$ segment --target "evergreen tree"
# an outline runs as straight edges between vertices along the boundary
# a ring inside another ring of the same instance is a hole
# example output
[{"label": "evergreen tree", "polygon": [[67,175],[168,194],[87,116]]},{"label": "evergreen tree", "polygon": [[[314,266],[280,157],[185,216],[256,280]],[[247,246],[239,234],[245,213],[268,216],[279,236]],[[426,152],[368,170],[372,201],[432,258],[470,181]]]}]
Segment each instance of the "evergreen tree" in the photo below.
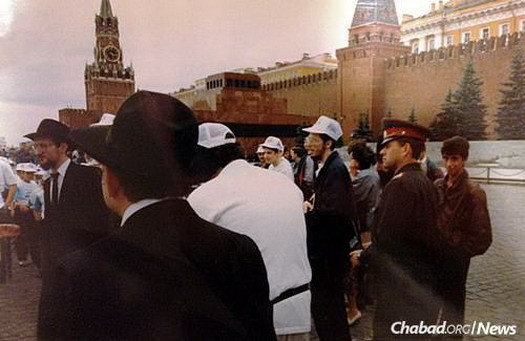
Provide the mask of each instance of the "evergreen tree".
[{"label": "evergreen tree", "polygon": [[521,50],[517,50],[515,55],[511,62],[510,78],[508,82],[502,83],[504,89],[501,90],[503,97],[500,103],[497,119],[499,125],[496,130],[501,139],[525,139],[525,60]]},{"label": "evergreen tree", "polygon": [[484,120],[487,111],[486,107],[482,102],[482,87],[483,83],[477,76],[472,61],[469,61],[466,66],[463,77],[459,85],[459,89],[454,94],[455,104],[460,115],[460,119],[458,122],[461,135],[470,140],[479,140],[485,137],[486,124]]},{"label": "evergreen tree", "polygon": [[417,117],[415,109],[415,107],[413,107],[410,114],[408,118],[408,121],[412,123],[417,123],[418,120]]},{"label": "evergreen tree", "polygon": [[362,139],[368,141],[372,141],[372,135],[373,135],[372,131],[370,127],[369,119],[369,115],[364,113],[362,113],[359,118],[358,127],[353,131],[352,135],[352,139]]},{"label": "evergreen tree", "polygon": [[440,113],[437,114],[436,117],[429,127],[432,133],[432,139],[441,141],[454,136],[463,134],[462,133],[459,128],[462,124],[461,123],[461,116],[457,108],[457,105],[454,94],[450,88],[448,93],[443,104],[442,104]]}]

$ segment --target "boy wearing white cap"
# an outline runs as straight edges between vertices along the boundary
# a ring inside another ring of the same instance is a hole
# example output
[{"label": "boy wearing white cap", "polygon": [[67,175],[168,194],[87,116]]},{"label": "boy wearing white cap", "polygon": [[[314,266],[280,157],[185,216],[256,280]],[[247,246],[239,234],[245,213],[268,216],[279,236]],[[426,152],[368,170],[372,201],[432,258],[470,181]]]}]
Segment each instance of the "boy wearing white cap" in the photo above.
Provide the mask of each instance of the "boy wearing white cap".
[{"label": "boy wearing white cap", "polygon": [[255,165],[259,167],[267,169],[269,165],[267,163],[265,157],[265,151],[263,147],[259,145],[256,152],[257,157],[258,161]]},{"label": "boy wearing white cap", "polygon": [[18,261],[20,266],[25,266],[30,264],[28,260],[28,255],[31,254],[31,258],[38,268],[40,267],[40,249],[38,245],[38,239],[36,235],[36,231],[35,220],[30,205],[30,197],[39,190],[39,186],[33,181],[36,170],[36,166],[31,163],[22,163],[17,165],[17,171],[20,171],[20,181],[18,182],[17,189],[14,200],[14,220],[21,228],[21,232],[16,241],[16,249]]},{"label": "boy wearing white cap", "polygon": [[312,276],[307,255],[305,219],[302,210],[302,194],[298,187],[280,175],[252,166],[243,159],[244,154],[230,129],[220,123],[204,123],[199,126],[199,152],[207,155],[201,159],[209,165],[198,165],[199,168],[209,168],[212,164],[208,179],[188,197],[188,202],[200,217],[225,228],[246,235],[254,240],[260,250],[267,270],[270,289],[270,296],[274,309],[273,319],[275,330],[279,340],[309,340],[310,322],[310,295],[308,284]]},{"label": "boy wearing white cap", "polygon": [[283,157],[284,147],[282,142],[278,137],[270,136],[266,138],[264,143],[259,146],[264,149],[266,162],[270,165],[268,169],[281,173],[288,177],[292,182],[294,181],[293,170],[291,165],[289,161]]},{"label": "boy wearing white cap", "polygon": [[346,317],[343,280],[348,268],[348,255],[350,251],[350,241],[355,238],[355,230],[352,224],[357,218],[350,177],[346,167],[335,149],[335,144],[343,135],[341,127],[338,122],[325,116],[321,116],[313,126],[302,130],[310,133],[306,141],[306,148],[310,156],[319,163],[319,168],[314,183],[314,194],[312,199],[304,204],[305,209],[308,235],[308,250],[312,272],[312,312],[316,330],[321,340],[351,340]]}]

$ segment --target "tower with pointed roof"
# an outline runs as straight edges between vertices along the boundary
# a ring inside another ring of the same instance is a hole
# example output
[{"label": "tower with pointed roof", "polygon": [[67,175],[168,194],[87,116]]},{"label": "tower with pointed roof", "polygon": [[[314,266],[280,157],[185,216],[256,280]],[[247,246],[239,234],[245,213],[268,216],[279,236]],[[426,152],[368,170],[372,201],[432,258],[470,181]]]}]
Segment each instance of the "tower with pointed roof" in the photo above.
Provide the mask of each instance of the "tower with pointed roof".
[{"label": "tower with pointed roof", "polygon": [[120,43],[119,26],[118,18],[113,13],[110,0],[102,0],[99,14],[95,17],[96,31],[96,41],[94,51],[94,62],[85,66],[85,82],[87,109],[88,112],[95,112],[100,115],[103,113],[116,113],[118,109],[125,99],[135,92],[135,77],[133,67],[123,65],[123,55]]},{"label": "tower with pointed roof", "polygon": [[388,110],[385,106],[385,74],[386,70],[385,59],[390,57],[402,55],[409,52],[409,48],[400,43],[401,32],[394,0],[358,0],[349,32],[348,46],[337,51],[338,67],[338,74],[337,99],[341,116],[344,118],[343,124],[345,131],[350,131],[357,126],[360,115],[368,114],[372,130],[377,134],[381,128],[381,120]]}]

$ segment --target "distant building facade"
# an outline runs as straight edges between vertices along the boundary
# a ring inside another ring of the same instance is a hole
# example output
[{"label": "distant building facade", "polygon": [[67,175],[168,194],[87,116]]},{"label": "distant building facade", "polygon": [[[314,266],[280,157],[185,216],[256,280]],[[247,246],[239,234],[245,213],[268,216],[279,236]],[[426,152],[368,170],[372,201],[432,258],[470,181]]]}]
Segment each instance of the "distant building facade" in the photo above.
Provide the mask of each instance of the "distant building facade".
[{"label": "distant building facade", "polygon": [[79,128],[87,126],[91,123],[98,121],[103,113],[116,113],[123,102],[135,92],[135,75],[132,66],[124,66],[123,61],[123,53],[120,43],[119,23],[117,17],[113,15],[110,0],[102,0],[100,12],[95,18],[96,30],[96,41],[94,51],[94,62],[86,66],[84,75],[86,99],[86,109],[59,109],[59,120],[73,128]]},{"label": "distant building facade", "polygon": [[406,18],[402,25],[402,42],[406,45],[410,45],[412,54],[460,44],[467,44],[473,41],[488,39],[492,37],[508,36],[516,32],[525,31],[525,1],[495,0],[456,0],[445,3],[440,1],[432,6],[428,14],[418,18]]},{"label": "distant building facade", "polygon": [[324,114],[339,120],[347,138],[358,124],[360,117],[366,114],[375,133],[379,134],[382,118],[390,113],[394,118],[407,119],[414,109],[418,123],[428,126],[439,112],[448,91],[457,89],[467,62],[472,61],[478,75],[483,82],[483,100],[488,109],[486,134],[490,138],[495,138],[496,116],[501,96],[501,84],[509,79],[510,62],[518,48],[525,52],[525,0],[470,0],[438,1],[431,8],[428,14],[418,18],[405,15],[402,24],[399,24],[394,0],[358,0],[353,20],[348,33],[348,46],[337,50],[337,71],[324,71],[314,75],[294,77],[264,84],[263,88],[278,98],[287,99],[287,113],[304,117]]}]

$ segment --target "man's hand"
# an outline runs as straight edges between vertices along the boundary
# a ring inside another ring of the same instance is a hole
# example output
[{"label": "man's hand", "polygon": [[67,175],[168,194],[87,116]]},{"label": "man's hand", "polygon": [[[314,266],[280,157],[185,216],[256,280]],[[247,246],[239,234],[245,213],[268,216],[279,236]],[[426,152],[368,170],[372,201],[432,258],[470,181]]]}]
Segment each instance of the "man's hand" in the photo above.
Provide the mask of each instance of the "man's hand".
[{"label": "man's hand", "polygon": [[351,252],[350,254],[349,254],[352,267],[353,268],[360,266],[360,257],[362,251],[363,251],[362,249]]},{"label": "man's hand", "polygon": [[307,201],[306,200],[303,204],[303,211],[305,214],[313,210],[313,204],[311,202]]}]

